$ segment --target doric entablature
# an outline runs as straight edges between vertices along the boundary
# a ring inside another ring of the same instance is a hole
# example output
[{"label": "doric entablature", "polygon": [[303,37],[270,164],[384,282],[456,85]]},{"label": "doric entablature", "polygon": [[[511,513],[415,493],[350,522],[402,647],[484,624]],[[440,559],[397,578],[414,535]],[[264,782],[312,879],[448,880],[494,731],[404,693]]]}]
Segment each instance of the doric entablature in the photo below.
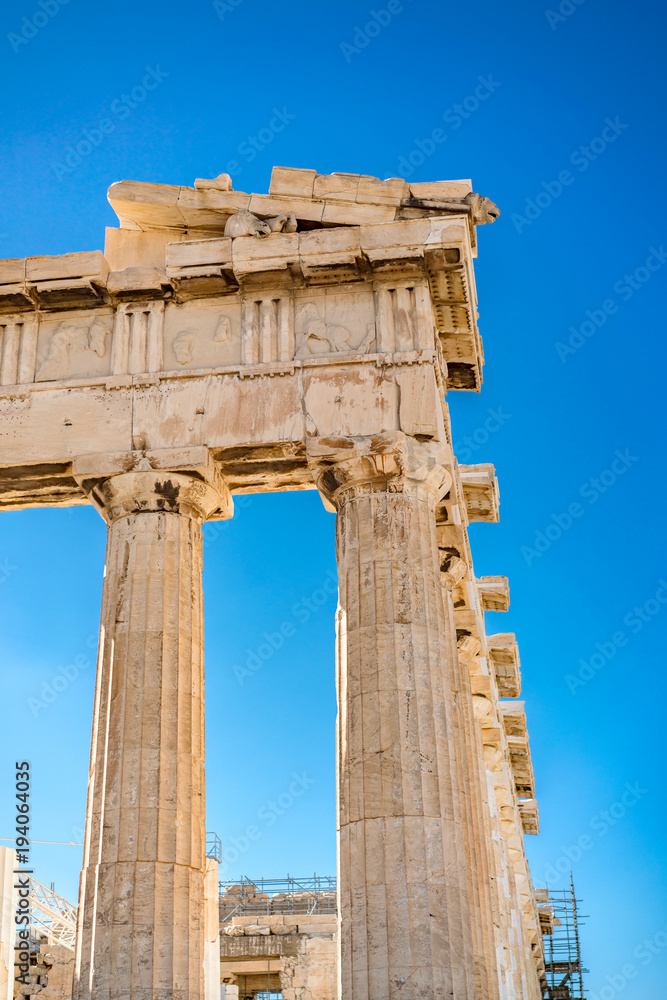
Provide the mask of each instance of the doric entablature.
[{"label": "doric entablature", "polygon": [[[115,266],[145,264],[147,255],[160,267],[167,266],[178,296],[223,293],[270,275],[272,279],[289,270],[292,280],[313,284],[397,277],[409,282],[411,274],[426,276],[449,388],[479,390],[484,356],[476,322],[476,297],[472,259],[476,254],[476,225],[495,220],[499,211],[489,200],[471,192],[469,181],[447,181],[410,185],[400,177],[387,180],[352,174],[319,175],[314,171],[276,167],[268,196],[233,191],[227,174],[211,180],[197,179],[194,188],[123,181],[111,186],[108,197],[119,218],[121,230],[109,230],[107,245]],[[188,242],[182,252],[172,247],[165,262],[165,245]],[[236,236],[233,252],[230,237]]]},{"label": "doric entablature", "polygon": [[476,579],[477,590],[483,611],[489,611],[506,612],[509,608],[510,599],[509,596],[509,583],[507,577],[503,576],[487,576]]},{"label": "doric entablature", "polygon": [[[458,181],[425,188],[361,177],[314,178],[310,196],[303,193],[303,174],[278,171],[269,196],[241,196],[223,178],[188,189],[121,182],[110,192],[124,228],[109,231],[108,257],[98,251],[0,262],[0,507],[87,502],[72,473],[71,461],[91,449],[109,454],[167,450],[181,444],[209,447],[233,492],[314,487],[306,459],[306,441],[313,436],[365,436],[392,431],[449,446],[442,401],[446,387],[479,388],[482,358],[476,326],[472,236],[483,208]],[[475,344],[469,378],[449,363],[445,340],[464,327],[442,320],[443,295],[465,300],[465,333]],[[462,539],[454,585],[472,579],[462,490],[458,479],[447,507]],[[319,198],[329,211],[308,219],[308,211]],[[450,449],[443,463],[453,476],[457,466]],[[292,196],[300,202],[298,216],[287,203]]]},{"label": "doric entablature", "polygon": [[491,463],[477,465],[459,465],[459,471],[465,504],[467,519],[469,523],[478,521],[495,522],[499,521],[499,489],[494,467]]},{"label": "doric entablature", "polygon": [[500,697],[505,698],[516,698],[520,695],[521,685],[520,662],[516,636],[512,633],[500,633],[487,637],[487,647],[489,659],[492,665]]},{"label": "doric entablature", "polygon": [[[443,340],[450,334],[439,321],[439,299],[432,280],[437,271],[456,272],[470,304],[474,298],[469,232],[457,216],[434,217],[424,212],[423,217],[382,224],[335,226],[310,230],[163,243],[157,262],[148,256],[113,253],[114,268],[99,251],[0,261],[0,387],[22,387],[36,383],[62,384],[74,388],[135,376],[228,375],[248,377],[284,375],[309,366],[358,363],[379,369],[429,364],[439,387],[479,388],[482,354],[477,355],[471,384],[462,385],[458,368],[449,366]],[[417,437],[444,436],[444,427],[434,427],[433,414],[442,411],[431,395],[400,376],[396,383],[401,396],[412,395],[413,418],[401,429]],[[468,311],[468,335],[477,338],[473,308]],[[127,238],[148,236],[144,231],[123,230]]]}]

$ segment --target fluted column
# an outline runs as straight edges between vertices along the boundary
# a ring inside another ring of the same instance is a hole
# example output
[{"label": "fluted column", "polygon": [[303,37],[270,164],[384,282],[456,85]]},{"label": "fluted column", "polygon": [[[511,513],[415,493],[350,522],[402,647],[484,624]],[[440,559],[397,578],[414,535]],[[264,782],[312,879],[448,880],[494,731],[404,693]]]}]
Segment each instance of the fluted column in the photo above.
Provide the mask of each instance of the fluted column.
[{"label": "fluted column", "polygon": [[466,566],[462,559],[449,557],[445,566],[441,565],[441,577],[446,620],[448,624],[447,635],[452,646],[451,657],[452,668],[450,681],[453,696],[454,712],[455,753],[460,786],[463,791],[461,798],[461,820],[465,832],[466,854],[465,878],[471,909],[471,939],[476,995],[480,1000],[489,1000],[491,995],[488,968],[488,940],[486,936],[482,909],[483,876],[480,854],[479,832],[475,805],[476,793],[476,777],[474,770],[471,742],[473,738],[468,710],[468,702],[471,698],[469,679],[466,675],[467,671],[459,658],[452,589],[465,572]]},{"label": "fluted column", "polygon": [[122,474],[96,484],[90,494],[109,524],[97,675],[83,867],[81,878],[73,1000],[204,1000],[204,884],[205,862],[204,690],[201,524],[222,502],[217,490],[198,479],[180,474],[143,471]]},{"label": "fluted column", "polygon": [[[463,636],[457,643],[458,682],[457,700],[463,736],[460,742],[463,766],[466,772],[466,815],[469,843],[468,873],[475,912],[475,961],[476,977],[480,998],[499,1000],[500,995],[495,941],[494,896],[496,889],[495,871],[492,864],[493,847],[486,805],[486,777],[480,728],[474,712],[469,665],[469,659],[480,649],[480,641],[470,636]],[[452,587],[456,580],[456,572],[442,573],[445,596],[445,604],[455,629]]]},{"label": "fluted column", "polygon": [[339,818],[340,986],[342,1000],[472,1000],[475,996],[471,907],[465,861],[464,794],[456,752],[455,647],[443,601],[434,509],[450,482],[433,449],[395,432],[370,439],[316,439],[309,441],[309,457],[319,488],[337,510],[337,552],[340,586],[338,661],[338,806]]}]

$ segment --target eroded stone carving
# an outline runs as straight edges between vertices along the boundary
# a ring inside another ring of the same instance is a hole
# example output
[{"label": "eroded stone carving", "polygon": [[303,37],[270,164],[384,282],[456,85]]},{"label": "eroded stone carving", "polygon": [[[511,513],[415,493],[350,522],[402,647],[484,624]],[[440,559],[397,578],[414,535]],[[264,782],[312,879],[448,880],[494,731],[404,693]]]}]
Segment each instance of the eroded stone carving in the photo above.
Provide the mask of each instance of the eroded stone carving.
[{"label": "eroded stone carving", "polygon": [[45,359],[37,369],[37,380],[56,380],[64,378],[68,372],[73,355],[83,355],[89,351],[101,358],[106,355],[106,338],[111,330],[111,317],[99,317],[86,327],[63,321],[51,336]]},{"label": "eroded stone carving", "polygon": [[500,216],[500,211],[496,204],[487,197],[471,191],[464,198],[448,199],[431,198],[421,199],[412,199],[411,203],[417,207],[437,209],[443,213],[470,214],[472,223],[478,225],[494,222]]},{"label": "eroded stone carving", "polygon": [[221,315],[217,325],[213,339],[214,343],[225,344],[230,341],[232,333],[231,321],[226,315]]},{"label": "eroded stone carving", "polygon": [[[196,331],[187,329],[178,334],[173,344],[174,353],[179,364],[184,365],[193,361],[198,340],[198,335]],[[225,315],[220,315],[212,340],[216,344],[228,344],[232,336],[232,326],[230,318]]]},{"label": "eroded stone carving", "polygon": [[294,214],[285,214],[262,220],[245,209],[231,216],[227,221],[224,232],[224,236],[235,238],[241,236],[251,236],[260,237],[279,232],[292,233],[297,231],[297,221]]},{"label": "eroded stone carving", "polygon": [[[296,330],[300,345],[297,351],[297,358],[343,352],[366,353],[374,341],[376,333],[375,323],[368,323],[365,337],[357,347],[351,345],[351,333],[342,323],[326,322],[321,316],[316,303],[308,302],[299,307],[296,316]],[[337,306],[334,310],[334,316],[340,313],[341,320],[345,321],[345,306]]]},{"label": "eroded stone carving", "polygon": [[476,193],[467,194],[465,201],[470,205],[470,210],[473,223],[477,225],[492,223],[499,217],[500,211],[495,203],[486,196],[482,196]]},{"label": "eroded stone carving", "polygon": [[179,364],[183,365],[192,362],[196,340],[196,334],[192,331],[183,331],[176,338],[173,345],[174,353]]}]

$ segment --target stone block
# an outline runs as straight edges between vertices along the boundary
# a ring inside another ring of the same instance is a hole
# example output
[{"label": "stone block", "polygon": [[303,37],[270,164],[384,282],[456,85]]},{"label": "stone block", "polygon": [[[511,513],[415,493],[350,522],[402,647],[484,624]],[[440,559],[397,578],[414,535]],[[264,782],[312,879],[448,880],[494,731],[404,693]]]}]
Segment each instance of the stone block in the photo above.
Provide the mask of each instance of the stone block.
[{"label": "stone block", "polygon": [[313,197],[325,200],[329,202],[355,202],[359,185],[360,175],[355,174],[336,173],[328,175],[317,175],[314,182]]},{"label": "stone block", "polygon": [[164,287],[169,285],[165,269],[152,266],[131,266],[119,271],[110,272],[107,282],[107,289],[113,295],[120,298],[155,297],[162,297]]},{"label": "stone block", "polygon": [[232,263],[232,241],[228,238],[211,239],[170,243],[166,245],[166,262],[167,268],[185,268],[213,264],[224,266]]},{"label": "stone block", "polygon": [[249,209],[252,214],[262,217],[273,217],[284,214],[288,215],[293,214],[299,219],[315,222],[321,222],[323,213],[324,203],[320,201],[311,201],[283,196],[279,197],[254,194],[251,199]]},{"label": "stone block", "polygon": [[212,179],[205,179],[199,178],[195,179],[194,186],[196,190],[206,190],[210,189],[227,192],[232,191],[232,179],[229,174],[223,173]]},{"label": "stone block", "polygon": [[389,205],[355,204],[339,203],[327,198],[321,218],[324,225],[352,225],[375,224],[395,221],[396,213],[396,208]]},{"label": "stone block", "polygon": [[110,186],[108,193],[109,202],[121,221],[122,228],[181,228],[185,225],[183,216],[178,206],[178,200],[181,190],[180,186],[162,185],[128,181],[120,181]]},{"label": "stone block", "polygon": [[91,252],[72,253],[55,256],[39,256],[27,258],[25,262],[25,272],[26,280],[33,282],[51,282],[73,278],[94,278],[104,282],[109,272],[109,266],[101,251],[89,251]]},{"label": "stone block", "polygon": [[26,259],[16,258],[14,259],[6,259],[0,260],[0,285],[22,283],[26,277]]},{"label": "stone block", "polygon": [[411,196],[416,199],[425,200],[433,199],[442,200],[464,198],[468,193],[472,192],[472,184],[469,179],[461,180],[429,182],[422,182],[410,183],[409,187]]},{"label": "stone block", "polygon": [[275,166],[273,169],[269,189],[270,196],[284,198],[298,197],[303,198],[312,198],[314,182],[318,171],[301,168],[290,168]]},{"label": "stone block", "polygon": [[401,178],[391,178],[384,181],[374,177],[361,176],[359,180],[356,200],[361,203],[400,205],[401,201],[409,197],[409,184]]},{"label": "stone block", "polygon": [[106,231],[105,247],[104,254],[111,271],[121,271],[128,267],[150,267],[165,268],[167,244],[187,235],[174,230],[159,230],[145,231],[130,229],[120,229],[108,227]]},{"label": "stone block", "polygon": [[389,222],[383,225],[361,225],[360,230],[360,238],[361,246],[366,250],[394,247],[420,246],[427,243],[431,232],[430,219],[393,222]]}]

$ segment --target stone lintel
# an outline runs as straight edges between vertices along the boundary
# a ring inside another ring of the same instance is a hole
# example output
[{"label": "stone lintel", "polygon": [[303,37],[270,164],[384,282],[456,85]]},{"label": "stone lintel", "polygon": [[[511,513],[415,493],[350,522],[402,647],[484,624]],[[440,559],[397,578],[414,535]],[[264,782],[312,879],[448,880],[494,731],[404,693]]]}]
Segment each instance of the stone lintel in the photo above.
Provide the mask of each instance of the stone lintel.
[{"label": "stone lintel", "polygon": [[[413,352],[407,355],[299,359],[284,365],[229,366],[225,371],[193,369],[182,372],[111,376],[27,385],[0,391],[0,508],[17,509],[33,506],[87,503],[86,496],[72,472],[72,462],[79,459],[78,479],[100,473],[111,475],[129,470],[148,451],[155,468],[176,470],[189,467],[206,477],[207,461],[199,456],[208,452],[234,494],[315,488],[306,453],[306,440],[317,430],[322,437],[340,431],[342,413],[345,429],[362,436],[384,424],[388,432],[417,433],[437,446],[442,432],[437,419],[439,404],[433,352]],[[99,461],[86,453],[105,455],[102,469],[95,468]],[[370,397],[375,401],[371,409],[365,403]]]}]

